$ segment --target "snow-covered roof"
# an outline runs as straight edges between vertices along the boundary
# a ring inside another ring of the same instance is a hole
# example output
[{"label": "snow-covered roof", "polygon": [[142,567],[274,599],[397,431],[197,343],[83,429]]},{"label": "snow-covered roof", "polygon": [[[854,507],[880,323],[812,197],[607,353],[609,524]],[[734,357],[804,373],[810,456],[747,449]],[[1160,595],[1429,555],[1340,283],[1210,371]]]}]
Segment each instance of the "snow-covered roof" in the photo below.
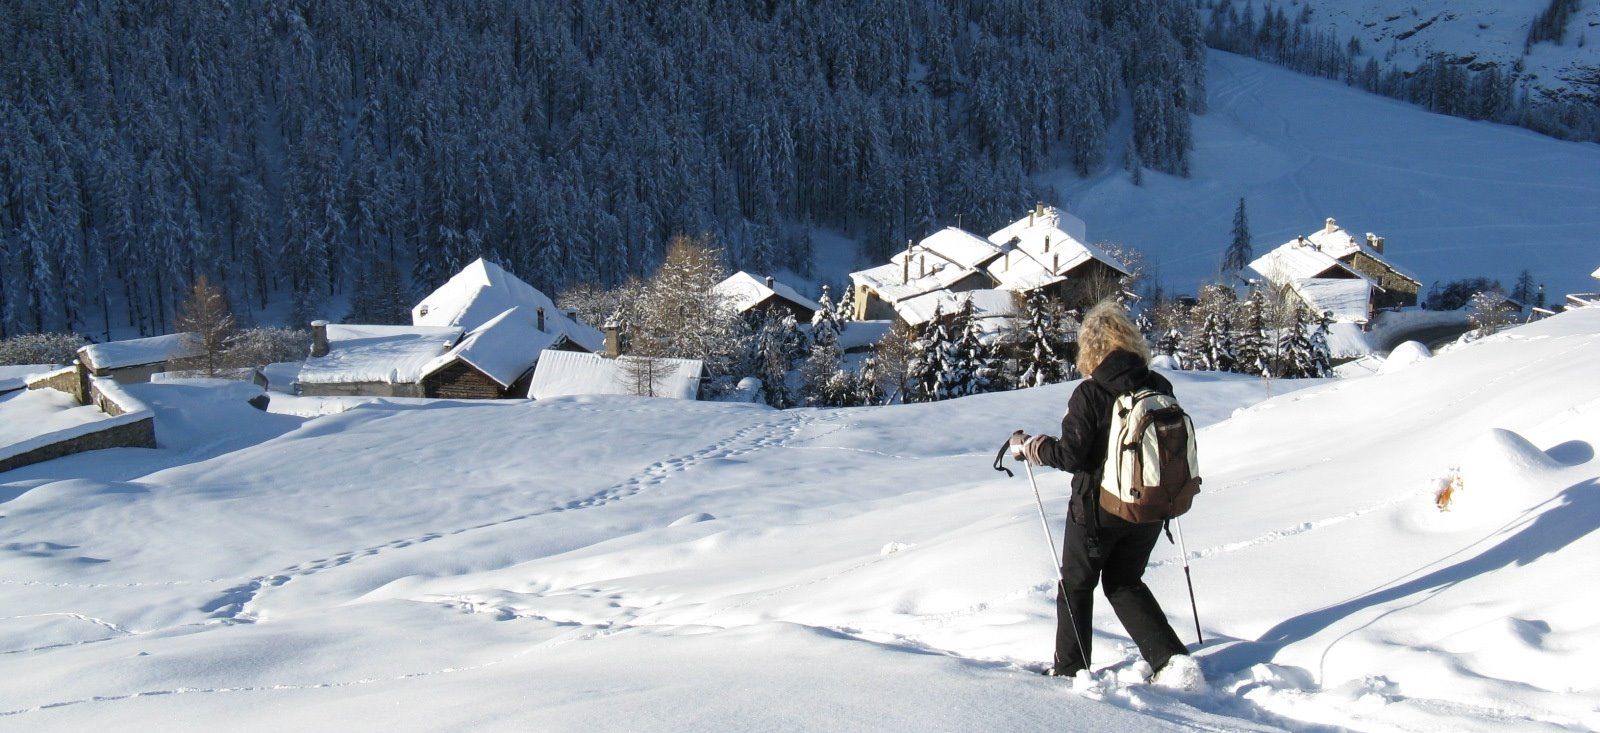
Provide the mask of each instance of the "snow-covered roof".
[{"label": "snow-covered roof", "polygon": [[1052,232],[1056,232],[1057,238],[1064,236],[1079,242],[1087,242],[1087,230],[1083,220],[1054,206],[1044,206],[991,235],[988,240],[999,245],[1016,238],[1027,240],[1035,237],[1040,239]]},{"label": "snow-covered roof", "polygon": [[1372,247],[1365,237],[1358,238],[1330,219],[1328,224],[1322,229],[1305,237],[1315,248],[1335,258],[1342,259],[1357,252],[1361,252],[1404,277],[1420,284],[1418,277],[1389,260],[1386,256]]},{"label": "snow-covered roof", "polygon": [[946,316],[959,310],[964,302],[970,299],[973,303],[975,316],[979,318],[994,318],[1016,315],[1015,295],[1011,290],[997,289],[982,289],[964,292],[938,291],[903,301],[896,306],[896,311],[909,325],[916,326],[932,320],[936,312]]},{"label": "snow-covered roof", "polygon": [[91,369],[115,369],[153,364],[194,356],[199,353],[199,349],[188,333],[176,333],[167,335],[86,345],[80,349],[78,353],[85,366]]},{"label": "snow-covered roof", "polygon": [[547,330],[564,335],[573,342],[586,349],[599,350],[603,348],[604,336],[599,330],[567,316],[545,294],[495,264],[481,258],[467,266],[430,294],[412,309],[413,324],[417,326],[454,327],[464,330],[475,329],[511,308],[518,307],[533,315],[542,307],[546,315]]},{"label": "snow-covered roof", "polygon": [[[604,394],[615,395],[635,395],[639,392],[634,383],[635,376],[627,371],[630,361],[636,358],[627,356],[611,359],[596,354],[562,351],[549,351],[542,355],[535,368],[528,396],[534,400],[563,396]],[[700,360],[666,358],[655,358],[653,368],[659,370],[653,386],[653,396],[692,400],[697,397],[703,365]]]},{"label": "snow-covered roof", "polygon": [[297,381],[301,383],[371,383],[411,384],[418,382],[435,359],[456,345],[462,334],[462,329],[453,327],[331,324],[326,327],[330,351],[324,356],[307,358],[300,371]]},{"label": "snow-covered roof", "polygon": [[508,388],[540,359],[542,352],[565,339],[565,335],[538,330],[536,321],[518,308],[511,308],[470,332],[448,351],[429,362],[422,370],[422,376],[429,375],[459,359],[491,378],[503,388]]},{"label": "snow-covered roof", "polygon": [[1368,320],[1373,284],[1363,279],[1331,278],[1306,278],[1292,281],[1291,287],[1308,305],[1317,314],[1331,312],[1331,318],[1336,322],[1363,323]]},{"label": "snow-covered roof", "polygon": [[979,274],[979,270],[960,267],[939,258],[926,255],[918,255],[911,264],[910,271],[913,277],[908,281],[903,281],[904,270],[901,264],[892,263],[850,274],[854,283],[871,288],[881,300],[892,304],[914,297],[935,291],[946,290],[966,278]]},{"label": "snow-covered roof", "polygon": [[[947,227],[919,241],[915,249],[919,253],[925,252],[950,264],[969,269],[979,267],[1000,253],[1000,248],[993,243],[967,231],[953,227]],[[901,264],[910,252],[900,252],[890,259],[894,264]]]},{"label": "snow-covered roof", "polygon": [[989,241],[1002,248],[1014,243],[1014,249],[1007,250],[1008,255],[989,262],[986,269],[1004,287],[1016,290],[1029,290],[1048,285],[1063,279],[1067,273],[1091,259],[1098,260],[1117,271],[1126,273],[1125,265],[1101,249],[1087,243],[1086,229],[1082,220],[1053,206],[1047,206],[990,235]]},{"label": "snow-covered roof", "polygon": [[737,312],[743,313],[775,296],[812,311],[820,310],[821,306],[817,302],[805,297],[791,287],[775,280],[770,287],[766,284],[765,279],[741,270],[729,277],[712,288],[712,292],[727,299]]},{"label": "snow-covered roof", "polygon": [[1330,269],[1336,269],[1372,285],[1370,279],[1303,238],[1296,238],[1268,252],[1249,264],[1250,268],[1260,274],[1269,282],[1279,285],[1299,280],[1318,277]]}]

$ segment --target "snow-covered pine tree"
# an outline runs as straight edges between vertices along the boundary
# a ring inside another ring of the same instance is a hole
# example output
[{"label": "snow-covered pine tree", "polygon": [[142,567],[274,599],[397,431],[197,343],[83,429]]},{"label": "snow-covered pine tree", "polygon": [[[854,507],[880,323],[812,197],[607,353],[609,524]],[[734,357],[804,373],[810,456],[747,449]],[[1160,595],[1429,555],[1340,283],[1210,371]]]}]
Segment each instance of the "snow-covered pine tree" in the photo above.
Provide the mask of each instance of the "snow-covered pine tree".
[{"label": "snow-covered pine tree", "polygon": [[909,365],[910,382],[906,397],[906,402],[930,402],[942,399],[941,392],[945,370],[945,355],[950,343],[941,306],[936,306],[933,319],[923,324],[918,330],[913,352],[914,356]]},{"label": "snow-covered pine tree", "polygon": [[1201,323],[1198,333],[1198,369],[1213,371],[1238,371],[1237,347],[1234,342],[1231,318],[1235,297],[1231,288],[1220,285],[1204,287],[1197,309]]},{"label": "snow-covered pine tree", "polygon": [[809,354],[800,368],[801,384],[801,399],[804,404],[811,406],[838,406],[838,386],[834,382],[835,375],[840,372],[841,356],[836,340],[828,340],[813,344]]},{"label": "snow-covered pine tree", "polygon": [[789,383],[789,374],[802,350],[804,337],[799,331],[792,314],[768,311],[760,331],[756,334],[752,361],[756,374],[762,381],[764,398],[769,405],[779,409],[784,409],[796,405],[796,396]]},{"label": "snow-covered pine tree", "polygon": [[855,287],[847,282],[838,304],[834,309],[835,320],[839,323],[842,329],[855,319],[856,302]]},{"label": "snow-covered pine tree", "polygon": [[1266,298],[1259,288],[1253,288],[1246,300],[1241,303],[1236,321],[1239,325],[1235,337],[1235,341],[1239,371],[1250,374],[1271,377],[1271,352],[1266,320]]},{"label": "snow-covered pine tree", "polygon": [[1035,290],[1027,294],[1024,303],[1024,319],[1019,330],[1018,355],[1021,366],[1017,387],[1034,387],[1057,383],[1067,378],[1069,347],[1055,314],[1042,291]]},{"label": "snow-covered pine tree", "polygon": [[1247,267],[1252,257],[1252,248],[1244,198],[1240,197],[1234,216],[1231,241],[1225,250],[1220,270],[1225,283],[1229,282]]},{"label": "snow-covered pine tree", "polygon": [[857,377],[854,381],[855,393],[850,402],[855,405],[879,405],[884,403],[885,396],[882,386],[882,376],[876,354],[869,354],[861,363]]},{"label": "snow-covered pine tree", "polygon": [[1155,343],[1155,353],[1173,356],[1178,362],[1180,368],[1186,368],[1182,359],[1179,355],[1182,350],[1183,337],[1177,328],[1169,328]]},{"label": "snow-covered pine tree", "polygon": [[811,322],[811,337],[813,349],[826,345],[836,344],[838,340],[838,334],[841,329],[836,317],[830,295],[828,286],[824,285],[818,302],[821,307],[815,312]]},{"label": "snow-covered pine tree", "polygon": [[1275,371],[1281,377],[1298,378],[1318,376],[1312,349],[1311,320],[1302,303],[1296,303],[1293,307],[1292,314],[1287,326],[1280,335],[1278,348],[1279,363]]},{"label": "snow-covered pine tree", "polygon": [[1328,340],[1329,327],[1332,322],[1328,315],[1324,314],[1315,319],[1315,327],[1311,330],[1310,349],[1310,361],[1309,368],[1310,376],[1319,377],[1329,377],[1333,376],[1330,348]]}]

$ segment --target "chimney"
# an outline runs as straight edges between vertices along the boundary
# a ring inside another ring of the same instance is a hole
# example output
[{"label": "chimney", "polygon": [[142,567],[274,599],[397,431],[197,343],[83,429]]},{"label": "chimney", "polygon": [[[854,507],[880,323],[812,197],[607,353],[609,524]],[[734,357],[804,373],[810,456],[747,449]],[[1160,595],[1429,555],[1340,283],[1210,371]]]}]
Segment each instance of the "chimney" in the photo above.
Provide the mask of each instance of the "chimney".
[{"label": "chimney", "polygon": [[1384,238],[1371,233],[1366,234],[1369,246],[1377,253],[1380,254],[1384,254]]},{"label": "chimney", "polygon": [[327,330],[328,322],[324,320],[316,320],[311,322],[312,338],[310,357],[322,357],[327,355],[329,351],[329,343],[327,335]]},{"label": "chimney", "polygon": [[603,357],[613,359],[618,358],[621,354],[621,346],[620,325],[614,320],[610,320],[605,324],[604,329],[605,344]]},{"label": "chimney", "polygon": [[1334,233],[1338,228],[1336,221],[1333,217],[1327,217],[1325,224],[1325,233]]},{"label": "chimney", "polygon": [[918,257],[919,265],[919,278],[926,277],[927,273],[926,268],[926,256],[923,255]]},{"label": "chimney", "polygon": [[1034,215],[1037,217],[1044,217],[1044,203],[1041,201],[1036,201],[1036,204],[1034,208]]},{"label": "chimney", "polygon": [[911,257],[914,246],[912,241],[908,240],[906,255],[903,260],[903,284],[909,283],[909,276]]},{"label": "chimney", "polygon": [[542,307],[538,307],[536,311],[536,315],[537,329],[542,332],[546,331],[545,309]]},{"label": "chimney", "polygon": [[1049,254],[1050,250],[1050,236],[1046,235],[1044,238],[1044,252]]},{"label": "chimney", "polygon": [[774,288],[775,281],[773,276],[767,275],[764,280],[765,285],[769,290]]},{"label": "chimney", "polygon": [[1059,274],[1060,265],[1059,262],[1059,252],[1052,255],[1052,268],[1051,270],[1052,274]]}]

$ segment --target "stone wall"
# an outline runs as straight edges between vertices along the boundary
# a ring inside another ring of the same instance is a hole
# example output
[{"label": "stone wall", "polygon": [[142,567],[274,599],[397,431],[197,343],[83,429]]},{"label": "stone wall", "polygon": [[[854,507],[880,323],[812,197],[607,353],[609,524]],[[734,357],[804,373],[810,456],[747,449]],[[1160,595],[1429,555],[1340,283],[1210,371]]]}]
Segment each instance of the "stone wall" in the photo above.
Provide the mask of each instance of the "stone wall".
[{"label": "stone wall", "polygon": [[[157,448],[153,414],[147,406],[121,389],[117,383],[109,378],[89,377],[80,366],[75,365],[46,375],[29,383],[29,389],[55,389],[72,395],[82,404],[92,404],[111,418],[103,423],[95,423],[39,436],[27,443],[39,441],[38,445],[0,458],[0,472],[77,453],[117,447]],[[50,441],[51,435],[59,435],[61,439]]]},{"label": "stone wall", "polygon": [[74,366],[66,367],[39,376],[28,383],[28,389],[32,390],[43,389],[53,389],[69,394],[81,405],[89,404],[89,399],[87,395],[87,376],[79,365],[75,362]]},{"label": "stone wall", "polygon": [[364,396],[387,397],[413,397],[420,398],[425,396],[423,386],[419,383],[353,382],[328,383],[298,382],[297,393],[303,396]]},{"label": "stone wall", "polygon": [[0,460],[0,472],[73,454],[109,448],[128,447],[154,448],[156,444],[153,415],[146,414],[143,418],[114,424],[104,429],[52,443]]}]

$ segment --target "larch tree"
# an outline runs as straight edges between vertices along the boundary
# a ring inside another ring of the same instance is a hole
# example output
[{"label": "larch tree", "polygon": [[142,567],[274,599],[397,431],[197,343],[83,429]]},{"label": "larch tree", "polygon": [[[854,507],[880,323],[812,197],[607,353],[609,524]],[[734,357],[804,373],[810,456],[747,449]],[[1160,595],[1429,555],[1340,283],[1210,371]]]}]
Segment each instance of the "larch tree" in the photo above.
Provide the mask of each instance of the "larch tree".
[{"label": "larch tree", "polygon": [[182,363],[182,368],[201,372],[210,377],[216,376],[224,369],[226,352],[230,339],[236,331],[236,321],[230,310],[227,299],[221,288],[211,285],[206,275],[200,275],[190,289],[188,297],[181,305],[175,324],[197,354]]}]

